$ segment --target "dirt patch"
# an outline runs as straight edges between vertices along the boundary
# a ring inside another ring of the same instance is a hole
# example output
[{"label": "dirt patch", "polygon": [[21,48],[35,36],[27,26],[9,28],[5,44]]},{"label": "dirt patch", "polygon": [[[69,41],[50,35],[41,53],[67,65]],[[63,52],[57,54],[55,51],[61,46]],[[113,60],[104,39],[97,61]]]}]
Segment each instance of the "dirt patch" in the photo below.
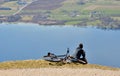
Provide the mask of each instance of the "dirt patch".
[{"label": "dirt patch", "polygon": [[0,70],[0,75],[3,76],[120,76],[120,71],[114,71],[108,70],[94,69],[87,69],[83,68],[79,69],[65,68],[40,68],[38,69],[14,69],[4,70]]}]

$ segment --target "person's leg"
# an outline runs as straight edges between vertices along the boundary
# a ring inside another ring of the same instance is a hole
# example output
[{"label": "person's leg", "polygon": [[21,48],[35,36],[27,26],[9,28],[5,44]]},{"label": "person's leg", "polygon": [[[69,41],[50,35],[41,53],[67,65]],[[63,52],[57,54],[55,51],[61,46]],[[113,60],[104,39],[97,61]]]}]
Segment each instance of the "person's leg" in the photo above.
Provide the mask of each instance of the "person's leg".
[{"label": "person's leg", "polygon": [[87,64],[88,63],[86,58],[80,58],[80,61],[81,59],[84,63],[82,64]]}]

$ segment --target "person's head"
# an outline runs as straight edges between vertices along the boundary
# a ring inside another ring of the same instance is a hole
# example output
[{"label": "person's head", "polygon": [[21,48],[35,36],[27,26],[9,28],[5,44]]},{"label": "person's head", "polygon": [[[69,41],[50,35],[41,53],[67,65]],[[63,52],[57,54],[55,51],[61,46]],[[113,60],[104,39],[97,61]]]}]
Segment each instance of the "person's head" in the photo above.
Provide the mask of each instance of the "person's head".
[{"label": "person's head", "polygon": [[81,42],[79,45],[80,48],[83,48],[83,44]]},{"label": "person's head", "polygon": [[48,56],[50,56],[50,54],[52,53],[48,52]]}]

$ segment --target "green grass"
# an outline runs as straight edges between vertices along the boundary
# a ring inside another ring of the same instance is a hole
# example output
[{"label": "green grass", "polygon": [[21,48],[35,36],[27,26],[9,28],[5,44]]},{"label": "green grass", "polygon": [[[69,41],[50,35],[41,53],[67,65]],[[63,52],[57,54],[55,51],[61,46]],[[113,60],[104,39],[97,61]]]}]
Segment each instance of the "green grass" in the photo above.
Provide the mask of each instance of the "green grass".
[{"label": "green grass", "polygon": [[18,11],[12,10],[6,10],[4,11],[0,11],[0,15],[7,15],[5,16],[11,15],[16,12]]},{"label": "green grass", "polygon": [[96,4],[107,5],[119,5],[119,1],[111,0],[98,0],[100,1],[96,2]]},{"label": "green grass", "polygon": [[66,22],[65,25],[76,25],[80,23],[80,21],[69,21],[71,22]]},{"label": "green grass", "polygon": [[75,25],[81,22],[79,21],[69,21],[71,22],[66,22],[65,25]]},{"label": "green grass", "polygon": [[[97,2],[93,3],[87,3],[84,5],[79,5],[76,3],[80,0],[76,0],[72,1],[74,0],[70,1],[68,0],[62,3],[63,5],[63,6],[54,10],[52,10],[51,18],[57,20],[69,20],[67,21],[72,20],[74,21],[68,22],[65,24],[76,24],[79,22],[74,20],[77,20],[75,19],[79,20],[83,18],[89,18],[89,15],[91,11],[90,9],[86,10],[83,9],[92,5],[96,5],[97,4],[103,6],[101,7],[96,8],[98,9],[91,10],[94,11],[100,11],[107,15],[112,16],[116,14],[120,15],[118,14],[120,14],[120,9],[108,8],[107,9],[103,7],[106,6],[104,7],[109,6],[112,4],[114,8],[114,5],[118,5],[120,2],[116,1],[118,2],[112,0],[110,1],[106,0],[108,1],[98,0]],[[60,11],[64,11],[64,10],[68,13],[75,11],[77,11],[79,13],[80,17],[71,17],[67,14]],[[95,23],[91,22],[93,23],[89,23],[92,24],[96,24],[96,20]]]},{"label": "green grass", "polygon": [[100,20],[96,20],[92,22],[87,22],[88,25],[92,25],[95,26],[101,23]]},{"label": "green grass", "polygon": [[37,11],[33,10],[22,10],[21,13],[43,13],[49,11],[47,10],[35,10]]},{"label": "green grass", "polygon": [[119,10],[117,9],[105,9],[104,8],[97,10],[97,11],[101,10],[102,12],[108,15],[112,15],[110,16],[117,14],[117,15],[120,14],[120,8]]},{"label": "green grass", "polygon": [[16,61],[2,62],[0,64],[0,69],[21,69],[25,68],[23,69],[28,68],[48,68],[46,67],[53,68],[93,68],[107,70],[120,70],[120,68],[116,68],[105,66],[93,64],[89,64],[85,65],[78,63],[65,63],[67,64],[60,62],[51,62],[43,60],[24,60],[22,61]]}]

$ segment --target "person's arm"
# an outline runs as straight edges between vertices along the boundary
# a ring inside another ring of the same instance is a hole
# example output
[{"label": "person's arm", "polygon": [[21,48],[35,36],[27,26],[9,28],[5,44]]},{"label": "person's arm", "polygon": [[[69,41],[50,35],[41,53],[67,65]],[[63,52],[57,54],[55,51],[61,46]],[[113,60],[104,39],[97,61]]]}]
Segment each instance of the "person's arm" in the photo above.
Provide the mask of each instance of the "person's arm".
[{"label": "person's arm", "polygon": [[73,58],[77,58],[76,57],[78,50],[77,48],[75,51],[74,49],[74,53],[72,55]]},{"label": "person's arm", "polygon": [[83,58],[85,58],[85,54],[86,56],[84,49],[82,54]]}]

